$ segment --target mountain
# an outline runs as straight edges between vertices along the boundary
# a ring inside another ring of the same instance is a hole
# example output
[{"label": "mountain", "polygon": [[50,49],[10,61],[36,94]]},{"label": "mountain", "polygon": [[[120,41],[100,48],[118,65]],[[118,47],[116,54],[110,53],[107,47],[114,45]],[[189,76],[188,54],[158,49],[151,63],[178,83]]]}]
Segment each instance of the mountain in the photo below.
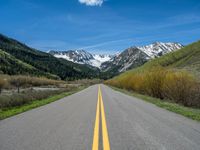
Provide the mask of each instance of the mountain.
[{"label": "mountain", "polygon": [[81,64],[85,64],[90,65],[95,67],[100,68],[101,64],[112,59],[115,56],[109,55],[102,55],[92,54],[84,50],[70,50],[66,51],[49,51],[49,53],[58,58],[62,58],[75,63]]},{"label": "mountain", "polygon": [[18,59],[6,52],[0,49],[0,74],[8,74],[13,75],[17,74],[30,75],[39,76],[43,76],[51,78],[58,78],[57,76],[52,74],[41,71],[34,67]]},{"label": "mountain", "polygon": [[148,61],[150,59],[148,55],[136,47],[132,47],[127,49],[118,55],[114,57],[111,61],[108,61],[104,63],[101,65],[101,69],[105,72],[108,71],[113,74],[115,74],[115,72],[123,72],[129,69],[129,68],[133,68],[141,65]]},{"label": "mountain", "polygon": [[77,64],[67,60],[58,58],[55,57],[50,54],[31,48],[21,43],[16,40],[9,38],[1,34],[0,35],[0,72],[6,74],[14,75],[15,74],[24,74],[40,76],[45,76],[51,78],[72,79],[89,78],[93,78],[98,76],[100,71],[96,68],[86,65]]},{"label": "mountain", "polygon": [[184,47],[181,44],[177,43],[168,43],[156,42],[149,45],[144,46],[140,47],[132,47],[127,49],[118,55],[117,55],[112,59],[109,61],[102,63],[101,68],[102,71],[104,72],[108,72],[113,75],[117,75],[118,73],[123,72],[130,69],[138,67],[142,65],[150,60],[161,56],[166,54],[177,50]]},{"label": "mountain", "polygon": [[154,58],[159,57],[170,52],[183,48],[183,47],[184,46],[179,43],[168,43],[156,42],[154,43],[149,45],[138,47],[137,48],[141,50],[145,53],[151,58]]},{"label": "mountain", "polygon": [[153,59],[149,61],[143,65],[137,68],[124,72],[117,76],[105,82],[110,85],[120,88],[125,89],[139,93],[143,95],[149,95],[149,96],[161,99],[162,101],[166,101],[165,100],[174,102],[188,107],[188,106],[196,108],[200,107],[200,81],[200,41],[193,43],[184,47],[179,50],[169,53],[158,58]]},{"label": "mountain", "polygon": [[115,79],[119,79],[122,77],[127,76],[131,77],[131,75],[138,72],[142,72],[145,70],[149,70],[157,66],[166,67],[178,70],[186,70],[193,74],[198,78],[200,79],[200,41],[198,41],[182,48],[176,51],[169,53],[158,58],[153,59],[141,66],[136,69],[133,69],[125,72],[116,77]]},{"label": "mountain", "polygon": [[181,69],[186,70],[197,76],[200,80],[200,41],[198,41],[196,42],[184,47],[181,49],[165,55],[163,56],[152,60],[142,66],[137,69],[139,70],[145,70],[150,69],[155,66],[169,67],[177,69]]},{"label": "mountain", "polygon": [[45,76],[51,78],[71,79],[90,78],[102,78],[106,79],[125,71],[142,65],[150,60],[161,56],[174,51],[183,47],[180,43],[166,43],[156,42],[152,44],[144,46],[138,47],[132,47],[125,50],[121,53],[116,55],[102,55],[92,54],[86,51],[82,50],[56,51],[51,51],[47,53],[31,48],[24,44],[0,34],[0,73],[8,74],[12,75],[17,74],[22,74],[38,76]]}]

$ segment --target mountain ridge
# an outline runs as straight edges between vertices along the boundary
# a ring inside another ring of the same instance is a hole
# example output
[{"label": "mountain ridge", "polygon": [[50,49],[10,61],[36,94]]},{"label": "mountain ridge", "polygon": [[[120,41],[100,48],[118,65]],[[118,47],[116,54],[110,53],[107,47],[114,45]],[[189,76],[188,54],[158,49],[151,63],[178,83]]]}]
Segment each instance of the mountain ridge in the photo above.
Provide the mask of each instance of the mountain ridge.
[{"label": "mountain ridge", "polygon": [[62,58],[75,63],[81,64],[85,64],[90,65],[95,67],[100,68],[100,67],[102,63],[110,60],[114,57],[114,55],[98,54],[93,54],[85,50],[73,50],[61,51],[57,51],[51,50],[47,53],[49,53],[58,58]]},{"label": "mountain ridge", "polygon": [[[136,68],[155,58],[159,57],[166,54],[177,50],[183,47],[180,43],[167,43],[157,42],[141,47],[136,47],[136,46],[125,49],[123,52],[114,55],[94,54],[90,53],[84,50],[55,51],[44,52],[30,47],[18,41],[0,34],[0,61],[2,62],[0,66],[0,72],[10,74],[32,74],[38,76],[46,76],[52,78],[70,79],[89,78],[93,78],[97,77],[106,79],[114,76],[126,71],[130,69]],[[13,67],[17,69],[12,70]]]},{"label": "mountain ridge", "polygon": [[49,53],[58,58],[62,58],[75,63],[82,64],[86,64],[101,69],[101,71],[106,72],[106,71],[113,72],[123,72],[127,70],[132,68],[137,67],[152,59],[159,57],[168,53],[179,49],[183,47],[183,45],[179,43],[175,42],[165,42],[167,43],[159,42],[155,42],[153,43],[148,45],[142,46],[134,46],[126,49],[120,53],[118,54],[109,55],[101,54],[103,55],[93,54],[85,50],[77,50],[57,51],[49,51]]},{"label": "mountain ridge", "polygon": [[165,42],[167,43],[161,42],[153,42],[153,43],[148,45],[142,46],[140,46],[136,47],[146,53],[149,57],[154,58],[158,57],[173,51],[180,49],[184,47],[183,45],[177,42]]},{"label": "mountain ridge", "polygon": [[180,49],[184,46],[180,44],[175,42],[172,43],[172,42],[165,43],[161,42],[155,42],[151,44],[141,47],[134,46],[124,50],[123,52],[113,58],[112,63],[111,61],[103,63],[101,67],[102,71],[110,73],[113,76],[118,75],[118,74],[134,68],[136,68],[155,58],[157,58],[164,55],[169,53]]}]

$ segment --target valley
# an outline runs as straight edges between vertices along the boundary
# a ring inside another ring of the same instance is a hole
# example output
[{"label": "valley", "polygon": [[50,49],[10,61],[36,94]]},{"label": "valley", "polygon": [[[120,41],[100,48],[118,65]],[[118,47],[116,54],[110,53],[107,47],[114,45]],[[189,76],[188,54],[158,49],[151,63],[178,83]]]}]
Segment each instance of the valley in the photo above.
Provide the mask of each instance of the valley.
[{"label": "valley", "polygon": [[[93,80],[98,79],[92,84],[103,82],[109,85],[129,90],[161,99],[169,99],[190,107],[200,107],[200,103],[198,102],[199,94],[199,79],[200,73],[199,46],[200,48],[199,41],[186,46],[173,42],[170,43],[156,42],[149,45],[137,47],[135,46],[126,49],[120,53],[111,55],[105,54],[93,54],[85,50],[52,51],[45,52],[31,48],[24,44],[18,41],[1,34],[0,37],[0,74],[11,76],[24,76],[23,83],[27,83],[26,78],[32,77],[41,78],[41,81],[46,78],[60,82],[78,81],[77,83],[81,82],[81,80],[88,79],[84,84]],[[8,80],[3,76],[2,77],[1,81]],[[181,93],[184,93],[188,95],[182,96]],[[34,83],[29,82],[30,85]]]},{"label": "valley", "polygon": [[137,1],[131,0],[9,0],[0,0],[0,99],[0,150],[200,150],[200,13],[200,0],[141,0]]},{"label": "valley", "polygon": [[165,43],[157,42],[146,46],[140,47],[132,47],[125,50],[118,54],[109,55],[107,54],[92,54],[84,50],[55,51],[44,52],[31,48],[24,44],[18,41],[0,34],[0,50],[1,64],[0,71],[4,74],[14,75],[21,74],[27,75],[42,76],[54,79],[71,80],[87,78],[96,78],[107,79],[126,71],[131,69],[136,68],[144,64],[150,60],[161,56],[171,52],[179,49],[183,47],[181,44],[175,43]]}]

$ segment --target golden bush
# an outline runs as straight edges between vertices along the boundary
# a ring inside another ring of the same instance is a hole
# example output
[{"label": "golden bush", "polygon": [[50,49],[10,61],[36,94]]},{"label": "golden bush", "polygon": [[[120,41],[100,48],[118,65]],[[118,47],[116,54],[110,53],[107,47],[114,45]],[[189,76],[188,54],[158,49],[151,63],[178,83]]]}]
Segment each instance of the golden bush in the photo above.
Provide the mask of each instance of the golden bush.
[{"label": "golden bush", "polygon": [[155,67],[151,69],[141,72],[133,72],[128,74],[124,74],[107,81],[105,83],[116,87],[134,91],[142,94],[146,94],[157,98],[163,99],[167,99],[172,100],[178,103],[182,103],[183,105],[190,106],[200,107],[200,83],[189,73],[185,71],[169,69],[161,67]]},{"label": "golden bush", "polygon": [[176,101],[177,102],[183,103],[184,105],[188,105],[187,104],[190,99],[192,92],[192,88],[193,90],[196,81],[195,81],[194,77],[192,77],[189,73],[182,71],[170,71],[172,72],[168,72],[165,78],[162,88],[163,94],[165,98]]}]

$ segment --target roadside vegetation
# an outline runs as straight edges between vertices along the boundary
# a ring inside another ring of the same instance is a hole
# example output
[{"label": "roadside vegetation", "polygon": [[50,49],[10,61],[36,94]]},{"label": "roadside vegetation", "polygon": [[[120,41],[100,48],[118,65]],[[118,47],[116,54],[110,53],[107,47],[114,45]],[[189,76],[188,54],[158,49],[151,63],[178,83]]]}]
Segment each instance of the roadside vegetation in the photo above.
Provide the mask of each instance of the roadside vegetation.
[{"label": "roadside vegetation", "polygon": [[[4,105],[3,108],[0,108],[0,120],[16,115],[23,112],[27,111],[31,109],[45,105],[58,100],[65,97],[77,92],[85,88],[85,87],[81,86],[83,87],[76,87],[67,91],[55,91],[52,95],[52,90],[51,93],[49,91],[44,93],[42,92],[36,94],[42,94],[42,95],[47,98],[42,98],[40,95],[40,99],[31,100],[27,99],[23,105],[22,105],[21,101],[20,103],[12,103],[15,104],[11,106],[7,105]],[[13,106],[17,104],[19,104],[19,106]],[[18,99],[12,99],[15,101]],[[49,95],[46,94],[49,93]],[[58,94],[59,93],[61,94]]]},{"label": "roadside vegetation", "polygon": [[2,91],[2,90],[4,87],[6,83],[4,79],[0,78],[0,95]]},{"label": "roadside vegetation", "polygon": [[30,90],[24,91],[20,93],[14,93],[10,95],[0,95],[0,109],[5,110],[3,109],[8,109],[14,107],[21,106],[30,103],[35,100],[41,100],[49,97],[55,95],[62,93],[67,92],[73,89],[69,89],[65,88],[65,89],[48,90],[37,90],[39,91],[34,90]]},{"label": "roadside vegetation", "polygon": [[132,70],[126,72],[112,79],[106,81],[105,83],[109,85],[130,91],[160,99],[160,100],[164,102],[169,101],[177,103],[187,107],[200,108],[200,40],[183,48],[177,51],[173,52],[152,60],[148,62],[142,66]]},{"label": "roadside vegetation", "polygon": [[160,99],[145,95],[136,93],[132,91],[127,91],[129,90],[113,87],[112,87],[113,89],[126,94],[132,96],[136,97],[143,100],[147,102],[149,102],[156,105],[157,106],[165,109],[176,113],[184,116],[194,120],[200,121],[200,109],[196,108],[186,107],[182,105],[175,103],[176,102],[166,100],[164,101]]},{"label": "roadside vegetation", "polygon": [[7,75],[0,75],[0,81],[2,84],[2,88],[10,90],[8,89],[18,89],[18,94],[20,89],[21,88],[25,88],[37,86],[59,86],[60,84],[64,84],[65,82],[61,80],[57,80],[49,79],[42,77],[35,77],[20,75],[15,75],[11,76]]},{"label": "roadside vegetation", "polygon": [[97,79],[93,80],[85,79],[86,80],[69,81],[55,80],[44,78],[35,77],[19,75],[12,76],[6,75],[0,75],[0,120],[28,110],[36,107],[44,105],[57,100],[66,96],[74,93],[93,84],[99,83],[101,81]]},{"label": "roadside vegetation", "polygon": [[170,100],[183,105],[186,106],[200,108],[200,84],[198,80],[192,75],[189,73],[185,71],[165,68],[163,67],[154,67],[147,71],[137,71],[127,74],[123,74],[120,76],[110,80],[106,81],[106,84],[131,91],[161,99],[162,100]]}]

